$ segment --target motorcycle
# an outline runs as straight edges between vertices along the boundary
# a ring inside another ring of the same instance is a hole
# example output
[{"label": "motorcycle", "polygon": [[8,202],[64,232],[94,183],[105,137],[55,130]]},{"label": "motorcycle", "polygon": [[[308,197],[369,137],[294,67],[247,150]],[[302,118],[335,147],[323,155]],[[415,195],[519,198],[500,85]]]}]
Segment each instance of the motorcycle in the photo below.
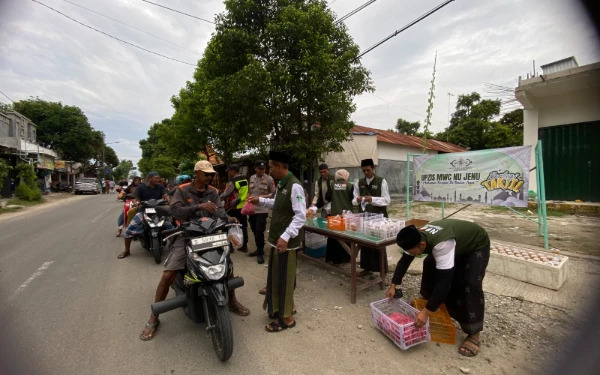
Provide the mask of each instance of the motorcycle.
[{"label": "motorcycle", "polygon": [[67,183],[63,183],[61,182],[62,183],[57,183],[50,189],[54,192],[58,192],[65,191],[63,192],[71,193],[73,190],[72,185],[71,185]]},{"label": "motorcycle", "polygon": [[195,323],[205,322],[206,330],[211,336],[214,350],[221,361],[226,361],[231,357],[233,350],[233,336],[231,320],[228,307],[229,297],[229,291],[244,286],[244,281],[242,277],[227,278],[233,268],[230,258],[230,254],[232,246],[228,238],[227,228],[238,224],[228,224],[222,219],[203,218],[182,223],[180,227],[165,231],[165,241],[178,236],[184,236],[187,256],[187,263],[186,270],[178,274],[171,287],[176,292],[176,297],[151,305],[153,314],[158,315],[181,307],[189,319]]},{"label": "motorcycle", "polygon": [[[163,199],[157,200],[152,198],[152,200],[139,202],[138,209],[143,215],[144,232],[140,235],[135,235],[133,238],[134,241],[139,240],[142,247],[152,253],[156,264],[161,263],[162,250],[164,249],[163,242],[163,233],[166,229],[170,214],[167,201]],[[126,195],[126,199],[136,199],[135,195],[130,194]]]}]

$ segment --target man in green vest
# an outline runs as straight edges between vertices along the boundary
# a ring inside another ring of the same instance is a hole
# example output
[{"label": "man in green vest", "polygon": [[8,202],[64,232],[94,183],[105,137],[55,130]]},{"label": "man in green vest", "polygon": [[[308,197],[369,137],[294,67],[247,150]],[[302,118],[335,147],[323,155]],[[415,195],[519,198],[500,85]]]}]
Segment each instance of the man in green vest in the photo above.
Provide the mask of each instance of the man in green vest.
[{"label": "man in green vest", "polygon": [[280,332],[296,325],[293,315],[294,302],[293,297],[296,279],[296,250],[302,246],[302,228],[306,220],[306,198],[302,184],[289,170],[290,156],[282,152],[272,151],[269,154],[269,164],[271,176],[278,181],[274,199],[255,196],[247,198],[249,202],[266,207],[272,210],[268,241],[271,246],[269,261],[266,297],[263,307],[267,309],[269,315],[274,321],[264,328],[269,332]]},{"label": "man in green vest", "polygon": [[415,256],[426,254],[424,262],[420,294],[429,302],[415,317],[415,326],[418,328],[426,324],[429,314],[437,310],[441,303],[445,303],[450,314],[460,325],[463,331],[468,335],[459,349],[459,354],[470,357],[477,355],[480,345],[480,333],[483,329],[485,301],[482,285],[490,255],[490,242],[487,232],[480,226],[471,222],[453,219],[445,219],[431,222],[418,230],[415,226],[409,226],[402,229],[397,236],[397,244],[405,251],[398,263],[392,281],[386,295],[390,299],[394,297],[396,286],[400,285],[404,276]]},{"label": "man in green vest", "polygon": [[226,190],[220,195],[219,199],[223,200],[235,193],[236,197],[240,199],[239,203],[236,207],[229,210],[230,216],[237,218],[242,227],[242,229],[244,240],[243,246],[239,250],[240,252],[247,253],[248,252],[247,245],[248,241],[247,220],[247,215],[242,215],[241,210],[245,204],[248,196],[248,182],[246,178],[240,174],[240,167],[236,164],[230,164],[226,170],[230,181],[227,185]]},{"label": "man in green vest", "polygon": [[[375,166],[372,159],[365,159],[361,161],[361,168],[365,177],[360,179],[354,187],[354,199],[352,203],[359,206],[359,212],[380,213],[387,217],[388,216],[386,207],[390,204],[391,199],[389,193],[387,182],[384,178],[375,175]],[[379,264],[380,257],[383,257],[385,271],[387,274],[388,266],[387,255],[386,251],[380,252],[375,248],[362,247],[360,255],[361,262],[360,266],[363,270],[358,276],[367,276],[373,273],[380,271]]]},{"label": "man in green vest", "polygon": [[327,199],[327,194],[330,193],[332,187],[334,182],[334,178],[329,174],[329,169],[327,164],[323,164],[319,165],[319,171],[320,177],[315,183],[315,191],[311,207],[322,208],[321,217],[327,217],[327,207],[330,202],[330,199]]}]

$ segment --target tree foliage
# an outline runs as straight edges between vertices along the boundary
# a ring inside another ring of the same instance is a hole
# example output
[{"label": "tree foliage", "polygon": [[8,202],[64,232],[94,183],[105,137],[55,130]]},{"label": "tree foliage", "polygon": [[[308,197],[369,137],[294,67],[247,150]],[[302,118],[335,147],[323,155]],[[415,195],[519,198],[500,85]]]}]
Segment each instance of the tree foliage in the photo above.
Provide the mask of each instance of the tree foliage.
[{"label": "tree foliage", "polygon": [[129,172],[132,170],[133,166],[133,162],[130,160],[122,160],[114,169],[112,174],[114,178],[119,180],[123,178],[127,178],[129,176]]},{"label": "tree foliage", "polygon": [[9,174],[9,173],[12,168],[4,159],[0,159],[0,191],[2,191],[5,180],[5,179]]},{"label": "tree foliage", "polygon": [[15,191],[16,196],[22,200],[29,201],[38,201],[42,199],[42,195],[40,190],[37,185],[37,176],[33,166],[27,163],[20,163],[14,168],[17,172],[18,177],[20,178],[20,182],[18,186]]},{"label": "tree foliage", "polygon": [[401,134],[416,136],[422,136],[422,133],[419,133],[419,128],[420,130],[421,125],[419,121],[410,122],[402,118],[398,118],[396,124],[395,131]]},{"label": "tree foliage", "polygon": [[475,150],[506,147],[522,145],[523,139],[523,109],[518,109],[508,113],[500,118],[501,104],[500,100],[482,100],[480,94],[474,92],[472,93],[458,96],[456,109],[452,116],[449,127],[442,132],[435,135],[435,139],[451,142]]}]

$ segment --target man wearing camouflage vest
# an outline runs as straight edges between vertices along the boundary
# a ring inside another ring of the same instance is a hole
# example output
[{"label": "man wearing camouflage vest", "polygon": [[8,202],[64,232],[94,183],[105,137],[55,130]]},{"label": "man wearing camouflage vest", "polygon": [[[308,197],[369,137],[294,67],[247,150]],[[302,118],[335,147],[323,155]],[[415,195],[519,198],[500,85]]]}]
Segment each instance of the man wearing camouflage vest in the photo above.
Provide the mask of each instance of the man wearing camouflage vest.
[{"label": "man wearing camouflage vest", "polygon": [[[359,206],[359,212],[382,213],[384,217],[388,217],[387,211],[386,207],[391,203],[387,182],[384,178],[375,175],[375,166],[372,159],[365,159],[361,161],[361,169],[366,177],[360,179],[354,187],[354,199],[352,203]],[[380,272],[379,261],[381,256],[383,257],[384,267],[386,274],[388,269],[387,255],[386,251],[380,252],[375,248],[362,247],[360,254],[361,261],[360,266],[363,270],[358,276],[365,276],[369,275],[373,272]]]},{"label": "man wearing camouflage vest", "polygon": [[273,151],[269,152],[269,164],[271,176],[278,181],[274,199],[252,196],[247,201],[272,209],[268,241],[271,246],[268,268],[267,291],[263,308],[267,309],[269,315],[274,321],[264,328],[269,332],[280,332],[296,325],[293,315],[293,299],[296,277],[296,250],[302,246],[302,228],[306,220],[306,199],[304,189],[301,183],[289,170],[290,156],[282,152]]}]

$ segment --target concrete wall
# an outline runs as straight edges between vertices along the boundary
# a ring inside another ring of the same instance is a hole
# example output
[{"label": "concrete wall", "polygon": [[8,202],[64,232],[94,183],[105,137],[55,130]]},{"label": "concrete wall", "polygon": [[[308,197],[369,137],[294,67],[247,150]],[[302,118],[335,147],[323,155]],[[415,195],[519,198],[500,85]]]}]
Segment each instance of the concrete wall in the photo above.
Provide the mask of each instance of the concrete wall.
[{"label": "concrete wall", "polygon": [[10,130],[11,126],[11,122],[9,117],[0,114],[0,138],[10,137],[11,132]]},{"label": "concrete wall", "polygon": [[[417,154],[422,154],[422,150],[418,147],[414,147],[394,144],[382,142],[378,142],[378,155],[379,159],[390,160],[402,161],[406,162],[408,153]],[[427,150],[427,154],[437,154],[437,151]]]}]

